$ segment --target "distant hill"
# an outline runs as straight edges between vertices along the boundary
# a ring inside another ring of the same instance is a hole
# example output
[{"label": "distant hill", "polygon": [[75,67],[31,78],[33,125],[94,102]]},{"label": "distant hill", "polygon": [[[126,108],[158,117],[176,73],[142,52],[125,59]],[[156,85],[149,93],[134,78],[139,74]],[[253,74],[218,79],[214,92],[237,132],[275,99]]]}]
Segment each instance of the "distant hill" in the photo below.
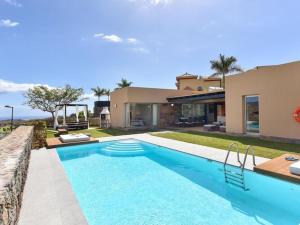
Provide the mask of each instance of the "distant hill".
[{"label": "distant hill", "polygon": [[[14,120],[22,120],[26,121],[29,120],[44,119],[49,118],[46,116],[16,116],[15,115]],[[6,121],[11,119],[11,117],[0,117],[0,121]]]}]

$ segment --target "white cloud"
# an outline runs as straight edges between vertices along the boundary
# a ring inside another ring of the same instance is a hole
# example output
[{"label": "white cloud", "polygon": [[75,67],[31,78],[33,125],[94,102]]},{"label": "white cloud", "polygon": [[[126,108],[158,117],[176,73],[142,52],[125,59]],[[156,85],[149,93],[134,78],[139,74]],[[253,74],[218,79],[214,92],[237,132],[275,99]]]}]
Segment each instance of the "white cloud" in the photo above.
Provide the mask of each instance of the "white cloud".
[{"label": "white cloud", "polygon": [[102,37],[105,35],[102,33],[98,33],[94,34],[94,36],[95,38]]},{"label": "white cloud", "polygon": [[4,0],[5,3],[6,1],[6,3],[16,7],[22,7],[22,4],[18,2],[15,0]]},{"label": "white cloud", "polygon": [[4,19],[0,20],[0,26],[5,27],[14,27],[19,25],[19,23],[18,22],[14,22],[9,19]]},{"label": "white cloud", "polygon": [[102,38],[105,40],[112,42],[119,43],[117,42],[121,42],[124,40],[122,38],[116,35],[112,34],[113,35],[104,35]]},{"label": "white cloud", "polygon": [[154,5],[158,5],[161,4],[165,5],[169,4],[173,2],[173,0],[150,0],[150,3]]},{"label": "white cloud", "polygon": [[127,0],[130,2],[145,2],[156,6],[159,5],[167,5],[172,3],[174,1],[172,0]]},{"label": "white cloud", "polygon": [[96,33],[92,36],[94,36],[94,38],[99,38],[110,42],[119,43],[123,42],[123,44],[127,44],[127,46],[131,45],[133,47],[128,49],[135,52],[144,53],[149,53],[149,50],[143,47],[142,43],[136,38],[132,37],[126,38],[121,37],[115,34],[109,35],[102,33]]},{"label": "white cloud", "polygon": [[128,39],[123,38],[118,35],[114,34],[109,35],[102,33],[96,33],[92,36],[95,38],[100,38],[107,41],[118,43],[123,42],[125,40],[127,43],[132,44],[137,44],[139,42],[138,39],[137,39],[133,37],[127,38]]},{"label": "white cloud", "polygon": [[27,91],[27,90],[36,86],[45,86],[51,88],[50,86],[41,84],[23,83],[17,83],[10,81],[8,81],[0,79],[0,93],[14,92],[18,92]]},{"label": "white cloud", "polygon": [[120,36],[114,34],[108,35],[106,35],[102,33],[95,33],[94,36],[94,38],[103,38],[101,39],[111,42],[119,43],[124,41],[123,40]]},{"label": "white cloud", "polygon": [[139,41],[135,38],[129,38],[128,37],[127,42],[133,44],[135,44]]}]

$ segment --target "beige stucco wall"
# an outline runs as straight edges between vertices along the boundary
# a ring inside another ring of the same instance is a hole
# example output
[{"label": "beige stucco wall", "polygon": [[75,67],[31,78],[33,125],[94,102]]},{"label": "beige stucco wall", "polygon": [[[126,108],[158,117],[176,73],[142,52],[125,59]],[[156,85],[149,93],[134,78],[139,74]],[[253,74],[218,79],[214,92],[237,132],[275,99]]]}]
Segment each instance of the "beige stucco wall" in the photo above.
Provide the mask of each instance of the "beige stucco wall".
[{"label": "beige stucco wall", "polygon": [[300,123],[294,122],[293,113],[297,107],[300,107],[300,61],[276,66],[257,67],[259,69],[255,69],[236,75],[228,76],[226,79],[226,125],[227,132],[238,133],[244,133],[244,95],[259,95],[259,105],[260,113],[259,117],[260,123],[260,135],[266,136],[296,139],[300,139]]},{"label": "beige stucco wall", "polygon": [[113,91],[110,96],[110,102],[111,100],[110,107],[111,119],[111,123],[112,127],[125,127],[125,103],[128,102],[128,88],[124,88],[116,91]]},{"label": "beige stucco wall", "polygon": [[209,87],[220,87],[220,81],[218,80],[211,80],[205,79],[201,78],[203,79],[180,79],[178,82],[179,86],[179,90],[183,90],[187,87],[188,87],[194,90],[198,90],[199,85],[200,86],[204,89],[202,90],[208,90]]},{"label": "beige stucco wall", "polygon": [[172,89],[164,89],[150,88],[130,87],[126,87],[128,88],[119,89],[111,93],[111,108],[110,106],[111,114],[111,121],[112,127],[125,127],[125,103],[167,103],[167,98],[170,97],[188,95],[195,93],[200,93],[198,92],[184,91]]}]

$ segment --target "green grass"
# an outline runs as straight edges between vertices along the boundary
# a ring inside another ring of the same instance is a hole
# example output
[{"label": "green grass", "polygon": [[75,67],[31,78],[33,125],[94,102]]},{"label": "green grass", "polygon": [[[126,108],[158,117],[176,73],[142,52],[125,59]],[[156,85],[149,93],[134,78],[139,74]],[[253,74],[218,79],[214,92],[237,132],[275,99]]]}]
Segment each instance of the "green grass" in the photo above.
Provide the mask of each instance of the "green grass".
[{"label": "green grass", "polygon": [[211,133],[197,132],[171,132],[169,133],[152,133],[152,135],[160,137],[182,141],[190,143],[213,147],[226,150],[232,142],[237,142],[241,149],[245,149],[247,145],[251,145],[255,147],[255,155],[267,158],[273,158],[281,155],[285,153],[300,153],[300,145],[298,144],[285,143],[259,139],[259,138],[241,136],[232,136],[224,134]]},{"label": "green grass", "polygon": [[[113,128],[105,129],[96,128],[92,129],[78,130],[73,131],[69,131],[69,133],[80,133],[89,134],[93,137],[96,138],[114,136],[125,135],[141,133],[148,132],[145,130],[131,130],[129,131],[117,129],[111,129]],[[57,131],[49,129],[47,131],[47,138],[57,137]]]}]

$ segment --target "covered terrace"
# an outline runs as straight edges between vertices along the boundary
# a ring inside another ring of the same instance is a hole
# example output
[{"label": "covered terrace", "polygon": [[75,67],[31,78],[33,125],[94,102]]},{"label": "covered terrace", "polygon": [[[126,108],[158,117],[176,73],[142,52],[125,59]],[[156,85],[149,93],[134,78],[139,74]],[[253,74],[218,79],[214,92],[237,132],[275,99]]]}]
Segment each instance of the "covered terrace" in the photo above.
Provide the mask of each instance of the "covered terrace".
[{"label": "covered terrace", "polygon": [[225,91],[219,91],[217,92],[210,92],[199,94],[188,95],[184,96],[172,97],[167,98],[168,102],[178,111],[176,114],[179,118],[176,118],[176,125],[191,126],[197,126],[206,124],[210,124],[214,122],[219,122],[225,124]]}]

